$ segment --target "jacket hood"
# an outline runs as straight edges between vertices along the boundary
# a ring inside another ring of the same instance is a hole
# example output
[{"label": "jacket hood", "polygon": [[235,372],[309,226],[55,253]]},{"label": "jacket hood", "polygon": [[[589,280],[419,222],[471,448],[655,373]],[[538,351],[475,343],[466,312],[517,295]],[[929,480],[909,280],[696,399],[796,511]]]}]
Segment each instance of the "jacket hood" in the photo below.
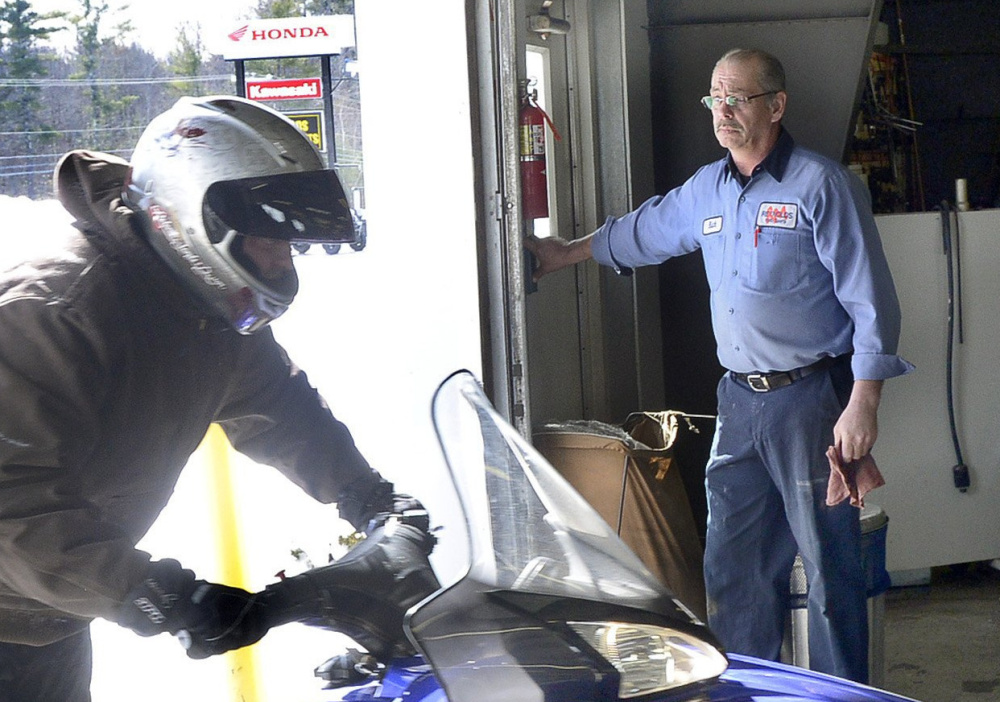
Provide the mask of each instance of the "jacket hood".
[{"label": "jacket hood", "polygon": [[129,163],[113,155],[76,149],[64,155],[57,164],[54,175],[54,193],[56,197],[77,221],[77,226],[85,231],[99,227],[114,228],[115,213],[112,204],[118,202],[125,182],[128,176]]},{"label": "jacket hood", "polygon": [[128,260],[126,274],[160,300],[163,307],[186,318],[212,319],[215,323],[217,315],[206,311],[201,303],[183,284],[145,239],[138,215],[122,202],[122,193],[130,174],[130,163],[120,158],[106,153],[83,150],[74,150],[64,155],[57,164],[54,174],[54,194],[63,206],[75,219],[74,226],[85,234],[94,246],[112,261]]}]

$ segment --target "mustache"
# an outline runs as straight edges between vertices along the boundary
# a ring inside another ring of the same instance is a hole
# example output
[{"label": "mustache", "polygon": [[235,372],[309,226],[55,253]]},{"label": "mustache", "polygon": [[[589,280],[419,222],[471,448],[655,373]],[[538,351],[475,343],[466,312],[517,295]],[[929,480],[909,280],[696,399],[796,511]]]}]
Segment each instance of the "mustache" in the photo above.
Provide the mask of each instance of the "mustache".
[{"label": "mustache", "polygon": [[742,132],[742,125],[734,121],[730,120],[720,120],[715,126],[716,131],[722,128],[729,128],[737,130]]}]

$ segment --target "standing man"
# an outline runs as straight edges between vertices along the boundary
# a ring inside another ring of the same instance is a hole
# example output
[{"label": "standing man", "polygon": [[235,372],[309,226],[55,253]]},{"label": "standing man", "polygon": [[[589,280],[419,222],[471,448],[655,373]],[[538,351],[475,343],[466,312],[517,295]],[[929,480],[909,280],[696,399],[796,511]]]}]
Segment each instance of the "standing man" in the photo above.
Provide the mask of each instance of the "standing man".
[{"label": "standing man", "polygon": [[220,424],[236,449],[279,470],[317,501],[337,504],[341,517],[360,529],[379,513],[419,508],[416,500],[397,494],[356,448],[351,435],[277,343],[268,325],[290,305],[298,289],[289,241],[340,242],[351,240],[353,223],[339,181],[304,134],[278,112],[237,97],[184,98],[148,125],[128,162],[107,154],[75,150],[61,159],[55,174],[57,195],[76,223],[41,239],[53,242],[48,250],[0,274],[0,702],[88,702],[92,660],[88,623],[99,616],[145,635],[176,634],[196,658],[253,644],[267,632],[266,599],[227,585],[205,582],[173,559],[155,560],[135,546],[169,500],[179,474],[213,422]]},{"label": "standing man", "polygon": [[714,131],[728,157],[702,167],[685,183],[663,196],[655,196],[622,218],[609,218],[599,230],[581,240],[531,239],[525,243],[539,261],[535,278],[590,258],[621,273],[701,249],[710,288],[713,325],[721,363],[728,371],[718,384],[718,423],[706,475],[709,513],[704,564],[710,626],[728,650],[772,660],[779,659],[793,558],[801,552],[809,585],[809,646],[811,668],[860,682],[868,681],[868,626],[859,516],[851,504],[825,505],[830,466],[825,452],[831,444],[845,463],[868,455],[877,438],[877,413],[883,380],[909,372],[914,367],[897,355],[900,318],[898,301],[863,183],[840,164],[796,145],[781,123],[787,100],[783,66],[765,51],[736,49],[727,52],[714,67],[709,95],[701,100],[712,113]]}]

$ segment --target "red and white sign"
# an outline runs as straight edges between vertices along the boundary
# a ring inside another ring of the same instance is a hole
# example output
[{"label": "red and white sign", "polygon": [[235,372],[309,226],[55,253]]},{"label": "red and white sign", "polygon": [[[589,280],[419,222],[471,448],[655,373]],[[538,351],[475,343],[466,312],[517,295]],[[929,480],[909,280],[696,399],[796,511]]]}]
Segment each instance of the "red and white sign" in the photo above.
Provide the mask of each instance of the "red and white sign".
[{"label": "red and white sign", "polygon": [[246,95],[247,99],[262,101],[318,98],[322,97],[322,86],[320,78],[306,78],[304,79],[296,79],[253,81],[246,81]]},{"label": "red and white sign", "polygon": [[286,18],[259,20],[242,20],[235,22],[224,40],[223,57],[227,60],[331,55],[342,53],[345,48],[354,46],[354,19],[352,15],[334,15],[330,16]]}]

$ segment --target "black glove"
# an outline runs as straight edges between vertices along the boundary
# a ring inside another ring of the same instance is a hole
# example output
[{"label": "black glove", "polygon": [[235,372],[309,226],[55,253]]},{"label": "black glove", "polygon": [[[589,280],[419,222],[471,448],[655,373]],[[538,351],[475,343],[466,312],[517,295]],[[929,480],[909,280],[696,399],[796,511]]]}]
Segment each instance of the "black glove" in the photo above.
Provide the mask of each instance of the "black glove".
[{"label": "black glove", "polygon": [[257,642],[267,633],[269,627],[264,618],[265,605],[257,595],[238,588],[199,581],[199,585],[192,594],[188,610],[187,625],[176,634],[191,659],[201,659],[247,646]]},{"label": "black glove", "polygon": [[191,658],[203,658],[255,643],[265,634],[268,628],[262,617],[261,606],[255,595],[241,589],[197,580],[193,572],[183,568],[175,559],[151,562],[148,577],[128,594],[118,613],[117,622],[143,636],[151,636],[166,632],[177,636]]},{"label": "black glove", "polygon": [[409,523],[425,532],[429,532],[429,518],[426,510],[419,500],[409,495],[394,492],[393,484],[383,479],[373,472],[372,478],[353,483],[339,495],[337,503],[338,510],[342,518],[348,521],[356,530],[368,533],[385,522],[390,515],[400,515],[405,523]]},{"label": "black glove", "polygon": [[328,565],[313,569],[268,586],[259,596],[266,605],[265,613],[272,627],[296,621],[346,634],[381,660],[395,655],[409,655],[413,652],[403,628],[408,609],[441,587],[427,558],[434,545],[434,537],[411,525],[391,523],[377,528],[342,558]]},{"label": "black glove", "polygon": [[429,515],[426,509],[419,500],[409,495],[401,493],[393,493],[391,509],[387,512],[378,513],[368,522],[372,526],[381,526],[389,516],[398,516],[401,522],[415,527],[426,534],[430,533],[429,520]]},{"label": "black glove", "polygon": [[173,634],[187,625],[180,611],[189,600],[196,586],[196,578],[193,571],[184,569],[178,561],[170,559],[151,562],[147,576],[143,582],[128,593],[118,612],[117,623],[147,637],[166,632]]}]

